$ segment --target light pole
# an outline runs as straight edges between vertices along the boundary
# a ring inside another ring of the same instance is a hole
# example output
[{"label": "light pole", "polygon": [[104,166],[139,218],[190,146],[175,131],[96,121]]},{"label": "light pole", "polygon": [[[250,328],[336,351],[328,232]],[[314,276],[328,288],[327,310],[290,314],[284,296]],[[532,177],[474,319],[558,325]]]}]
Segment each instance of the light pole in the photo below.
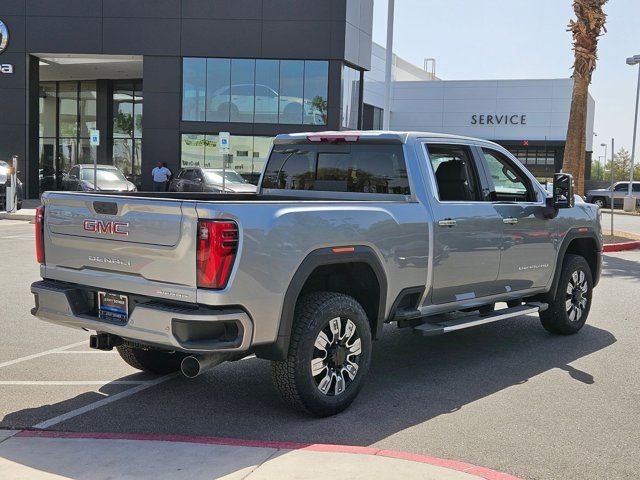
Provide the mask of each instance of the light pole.
[{"label": "light pole", "polygon": [[[600,146],[605,148],[604,159],[605,165],[606,167],[607,157],[607,144],[602,142]],[[612,162],[612,169],[613,167],[613,160]]]},{"label": "light pole", "polygon": [[387,34],[386,45],[385,85],[384,96],[383,126],[383,130],[390,130],[390,118],[392,77],[393,49],[394,10],[395,0],[388,0]]},{"label": "light pole", "polygon": [[[635,211],[636,201],[632,194],[633,188],[634,166],[638,117],[638,111],[640,100],[640,66],[638,69],[638,77],[635,109],[633,138],[631,156],[630,179],[628,189],[628,195],[624,201],[624,211]],[[631,66],[638,65],[640,64],[640,55],[635,55],[635,56],[627,58],[626,63]]]}]

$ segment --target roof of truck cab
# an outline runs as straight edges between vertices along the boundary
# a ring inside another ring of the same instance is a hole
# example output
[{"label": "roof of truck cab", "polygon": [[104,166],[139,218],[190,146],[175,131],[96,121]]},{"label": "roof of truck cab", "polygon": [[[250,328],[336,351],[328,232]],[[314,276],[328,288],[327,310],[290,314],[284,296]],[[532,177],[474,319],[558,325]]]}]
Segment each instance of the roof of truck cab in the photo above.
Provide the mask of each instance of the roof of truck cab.
[{"label": "roof of truck cab", "polygon": [[309,132],[286,134],[281,134],[276,137],[274,141],[275,144],[282,144],[287,142],[304,140],[310,136],[357,136],[364,139],[383,141],[394,141],[404,143],[413,138],[421,138],[442,139],[456,141],[462,141],[472,143],[496,144],[487,140],[478,138],[449,134],[429,132],[409,131],[393,131],[371,130],[346,130],[344,131],[333,131]]}]

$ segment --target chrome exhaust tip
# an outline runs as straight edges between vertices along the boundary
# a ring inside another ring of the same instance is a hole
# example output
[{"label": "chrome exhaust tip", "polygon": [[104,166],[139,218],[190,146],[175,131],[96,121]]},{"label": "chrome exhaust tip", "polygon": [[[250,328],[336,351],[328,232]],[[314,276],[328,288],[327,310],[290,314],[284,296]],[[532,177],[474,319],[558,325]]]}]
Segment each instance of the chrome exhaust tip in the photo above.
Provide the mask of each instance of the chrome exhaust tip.
[{"label": "chrome exhaust tip", "polygon": [[194,378],[198,376],[208,369],[216,366],[227,360],[228,355],[217,353],[212,354],[192,355],[184,358],[181,363],[181,371],[184,376],[188,378]]}]

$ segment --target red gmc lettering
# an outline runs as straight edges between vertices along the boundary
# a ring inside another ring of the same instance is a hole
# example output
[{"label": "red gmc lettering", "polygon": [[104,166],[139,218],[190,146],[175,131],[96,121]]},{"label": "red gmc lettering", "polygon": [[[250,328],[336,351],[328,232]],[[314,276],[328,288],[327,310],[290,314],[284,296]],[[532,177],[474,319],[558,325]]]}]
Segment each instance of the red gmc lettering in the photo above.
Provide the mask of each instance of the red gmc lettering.
[{"label": "red gmc lettering", "polygon": [[83,229],[89,232],[101,234],[105,234],[128,235],[129,233],[126,229],[130,224],[123,222],[104,221],[93,219],[85,219],[83,222]]}]

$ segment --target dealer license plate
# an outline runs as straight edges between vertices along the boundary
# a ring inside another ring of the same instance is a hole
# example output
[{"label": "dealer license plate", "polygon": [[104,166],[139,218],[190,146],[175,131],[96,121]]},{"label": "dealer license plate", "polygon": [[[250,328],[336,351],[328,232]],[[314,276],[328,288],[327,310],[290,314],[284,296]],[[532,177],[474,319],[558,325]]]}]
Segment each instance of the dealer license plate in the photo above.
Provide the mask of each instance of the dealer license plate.
[{"label": "dealer license plate", "polygon": [[122,322],[128,322],[128,297],[125,295],[107,292],[98,292],[98,315],[100,319]]}]

